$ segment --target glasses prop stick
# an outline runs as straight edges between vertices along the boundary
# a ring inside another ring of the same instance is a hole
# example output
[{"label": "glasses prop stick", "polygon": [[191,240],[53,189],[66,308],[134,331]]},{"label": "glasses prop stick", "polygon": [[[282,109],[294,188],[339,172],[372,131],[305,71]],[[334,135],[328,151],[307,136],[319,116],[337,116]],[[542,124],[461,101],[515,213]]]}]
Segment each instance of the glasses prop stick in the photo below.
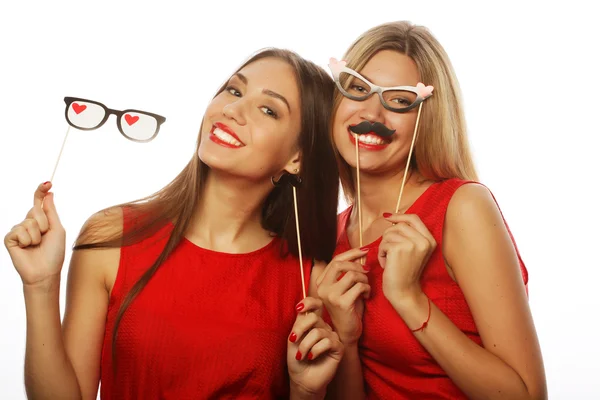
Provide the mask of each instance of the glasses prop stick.
[{"label": "glasses prop stick", "polygon": [[395,210],[395,213],[398,213],[402,197],[408,171],[418,130],[419,123],[423,104],[423,101],[431,96],[433,92],[433,86],[426,86],[422,83],[419,82],[416,87],[418,91],[418,96],[423,99],[419,104],[416,122],[412,137],[409,153],[406,164],[399,194]]},{"label": "glasses prop stick", "polygon": [[66,133],[52,173],[50,181],[53,181],[56,171],[64,149],[69,133],[71,127],[84,131],[94,130],[100,128],[107,120],[110,115],[113,114],[117,117],[117,128],[124,137],[132,141],[141,143],[150,141],[154,139],[158,133],[162,124],[166,121],[166,118],[157,114],[133,109],[119,110],[110,109],[103,104],[97,101],[72,97],[65,97],[64,99],[66,106],[65,113],[65,117],[69,126]]}]

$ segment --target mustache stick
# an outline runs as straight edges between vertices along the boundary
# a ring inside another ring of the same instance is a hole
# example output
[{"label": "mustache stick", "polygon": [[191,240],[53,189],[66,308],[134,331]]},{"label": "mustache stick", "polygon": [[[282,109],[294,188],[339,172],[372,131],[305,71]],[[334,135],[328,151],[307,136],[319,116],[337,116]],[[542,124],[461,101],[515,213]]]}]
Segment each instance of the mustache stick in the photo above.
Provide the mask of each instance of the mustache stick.
[{"label": "mustache stick", "polygon": [[409,167],[414,146],[416,136],[420,118],[423,102],[421,102],[419,106],[418,112],[412,139],[408,157],[401,186],[400,191],[395,210],[395,213],[398,213],[403,192]]},{"label": "mustache stick", "polygon": [[[354,133],[355,143],[356,170],[357,192],[358,219],[359,225],[359,246],[363,248],[363,237],[362,214],[361,200],[360,177],[359,140],[358,139],[360,134],[364,134],[372,132],[381,137],[389,137],[395,133],[395,130],[390,130],[384,125],[378,122],[372,123],[368,121],[364,121],[357,125],[350,127],[350,131]],[[365,257],[361,257],[361,264],[364,265],[365,261]]]},{"label": "mustache stick", "polygon": [[303,260],[300,231],[300,225],[298,211],[297,190],[295,189],[302,184],[302,179],[298,176],[294,174],[284,173],[276,182],[272,176],[271,181],[274,187],[283,187],[286,191],[287,186],[291,186],[293,192],[294,208],[295,221],[299,258],[299,263],[302,283],[303,299],[306,298],[305,278],[303,266]]},{"label": "mustache stick", "polygon": [[[350,131],[354,133],[355,143],[356,173],[357,195],[358,216],[359,228],[359,246],[363,248],[363,236],[362,213],[361,200],[360,177],[359,140],[358,139],[360,134],[364,134],[372,132],[381,137],[389,137],[395,133],[395,130],[390,130],[384,125],[378,122],[372,123],[368,121],[364,121],[357,125],[350,127]],[[361,264],[364,265],[365,261],[365,257],[361,257]]]},{"label": "mustache stick", "polygon": [[307,298],[306,297],[305,278],[304,276],[303,263],[301,241],[300,236],[299,219],[298,214],[297,197],[296,186],[292,185],[294,202],[294,207],[296,223],[297,238],[300,264],[301,279],[302,281],[303,299]]},{"label": "mustache stick", "polygon": [[[361,249],[363,246],[363,234],[362,219],[361,204],[360,173],[359,148],[359,135],[355,133],[355,145],[356,167],[357,194],[358,217],[359,227],[359,245]],[[365,263],[365,258],[361,257],[360,261],[363,266]]]}]

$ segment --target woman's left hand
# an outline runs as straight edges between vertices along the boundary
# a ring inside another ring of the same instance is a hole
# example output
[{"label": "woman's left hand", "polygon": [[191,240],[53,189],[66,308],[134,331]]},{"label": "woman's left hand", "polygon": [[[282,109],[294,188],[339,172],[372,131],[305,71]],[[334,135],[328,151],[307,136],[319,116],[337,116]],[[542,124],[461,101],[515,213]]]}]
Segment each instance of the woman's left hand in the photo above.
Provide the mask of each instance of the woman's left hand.
[{"label": "woman's left hand", "polygon": [[394,225],[384,231],[378,253],[378,259],[381,266],[384,270],[382,287],[384,295],[396,309],[406,300],[412,300],[421,294],[420,278],[424,267],[427,263],[437,244],[431,233],[416,214],[393,214],[385,218]]},{"label": "woman's left hand", "polygon": [[296,310],[300,309],[295,323],[288,339],[287,362],[290,379],[291,398],[324,398],[328,385],[334,377],[343,355],[344,348],[338,336],[327,323],[323,321],[321,314],[323,305],[321,300],[311,297],[307,297],[298,304]]}]

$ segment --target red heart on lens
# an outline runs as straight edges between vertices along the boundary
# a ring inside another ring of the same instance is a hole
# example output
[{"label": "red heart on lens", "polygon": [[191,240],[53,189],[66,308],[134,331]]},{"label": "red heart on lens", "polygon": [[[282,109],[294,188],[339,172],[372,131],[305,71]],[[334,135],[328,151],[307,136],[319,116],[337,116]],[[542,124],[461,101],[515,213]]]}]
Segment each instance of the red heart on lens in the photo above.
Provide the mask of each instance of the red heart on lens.
[{"label": "red heart on lens", "polygon": [[126,121],[130,126],[134,124],[139,120],[139,116],[132,116],[126,113],[125,118]]},{"label": "red heart on lens", "polygon": [[76,103],[74,103],[73,102],[72,107],[76,114],[79,114],[87,108],[87,106],[85,105],[80,105]]}]

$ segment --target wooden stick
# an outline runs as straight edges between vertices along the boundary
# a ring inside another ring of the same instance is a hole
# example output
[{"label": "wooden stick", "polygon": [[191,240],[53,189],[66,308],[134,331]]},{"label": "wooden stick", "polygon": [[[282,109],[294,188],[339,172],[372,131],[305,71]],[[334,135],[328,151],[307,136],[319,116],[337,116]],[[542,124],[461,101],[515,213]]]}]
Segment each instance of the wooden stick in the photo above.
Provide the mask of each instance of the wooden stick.
[{"label": "wooden stick", "polygon": [[420,118],[423,102],[421,102],[419,106],[417,118],[411,144],[407,161],[402,182],[399,195],[396,206],[395,213],[398,213],[405,183],[410,164],[412,154]]},{"label": "wooden stick", "polygon": [[[361,202],[360,175],[359,147],[359,141],[358,139],[359,135],[355,133],[355,144],[356,166],[356,170],[357,192],[357,198],[359,230],[359,245],[361,249],[363,246],[363,234]],[[360,261],[363,266],[365,263],[365,258],[361,257]]]},{"label": "wooden stick", "polygon": [[50,181],[51,182],[53,182],[56,170],[59,163],[59,161],[63,152],[64,147],[67,140],[70,129],[70,125],[69,125],[63,141],[59,155],[55,164],[54,169],[51,176]]},{"label": "wooden stick", "polygon": [[292,186],[293,191],[294,205],[296,224],[298,247],[301,277],[302,281],[303,299],[306,298],[305,278],[304,274],[303,265],[303,260],[301,243],[300,234],[299,219],[298,215],[297,196],[296,187]]}]

